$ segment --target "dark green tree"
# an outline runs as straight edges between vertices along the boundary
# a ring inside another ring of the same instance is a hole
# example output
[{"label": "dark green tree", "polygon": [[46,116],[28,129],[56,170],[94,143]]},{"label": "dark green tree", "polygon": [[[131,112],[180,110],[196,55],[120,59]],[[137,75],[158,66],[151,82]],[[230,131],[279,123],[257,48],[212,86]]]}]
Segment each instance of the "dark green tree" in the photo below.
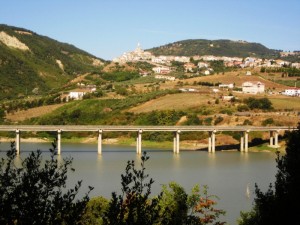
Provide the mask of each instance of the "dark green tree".
[{"label": "dark green tree", "polygon": [[188,201],[188,196],[183,187],[174,182],[172,182],[167,185],[163,185],[162,196],[159,203],[161,208],[160,213],[161,218],[162,216],[162,223],[160,224],[169,225],[179,225],[186,224],[187,220],[188,212],[188,206],[187,199]]},{"label": "dark green tree", "polygon": [[287,140],[286,155],[281,156],[277,152],[277,169],[276,180],[274,185],[271,184],[266,193],[262,192],[256,184],[255,189],[256,197],[254,201],[254,206],[251,212],[242,212],[239,222],[240,225],[254,225],[271,224],[275,225],[290,224],[299,224],[299,220],[300,184],[300,141],[299,143],[300,135],[300,122],[298,128],[287,135]]},{"label": "dark green tree", "polygon": [[50,159],[42,160],[42,154],[40,150],[31,153],[23,160],[15,154],[17,153],[13,142],[11,148],[7,153],[6,158],[2,158],[0,162],[0,224],[14,225],[25,224],[76,224],[82,214],[89,199],[88,195],[93,188],[89,186],[89,190],[82,199],[75,200],[82,182],[78,181],[74,188],[70,189],[66,189],[67,174],[69,170],[74,170],[71,166],[72,162],[72,158],[64,158],[62,162],[59,162],[56,157],[56,147],[55,142],[50,150],[51,154]]},{"label": "dark green tree", "polygon": [[102,225],[103,223],[103,219],[104,214],[107,210],[108,209],[109,201],[105,198],[101,196],[93,198],[88,202],[88,203],[86,207],[85,212],[81,219],[79,224],[82,225]]},{"label": "dark green tree", "polygon": [[108,210],[104,214],[104,219],[103,217],[104,224],[115,225],[138,225],[136,224],[151,225],[156,223],[159,219],[159,201],[161,194],[157,197],[150,199],[151,187],[154,181],[151,177],[148,182],[147,179],[149,175],[145,173],[145,162],[150,158],[146,155],[145,151],[141,157],[141,169],[136,169],[134,160],[128,161],[126,166],[125,173],[121,175],[122,194],[118,195],[114,192],[112,194],[112,198],[109,204]]},{"label": "dark green tree", "polygon": [[5,113],[4,109],[0,108],[0,123],[4,121]]},{"label": "dark green tree", "polygon": [[252,109],[256,109],[269,110],[273,109],[272,104],[272,102],[267,98],[262,98],[258,99],[251,97],[248,98],[244,100],[244,101],[249,108]]}]

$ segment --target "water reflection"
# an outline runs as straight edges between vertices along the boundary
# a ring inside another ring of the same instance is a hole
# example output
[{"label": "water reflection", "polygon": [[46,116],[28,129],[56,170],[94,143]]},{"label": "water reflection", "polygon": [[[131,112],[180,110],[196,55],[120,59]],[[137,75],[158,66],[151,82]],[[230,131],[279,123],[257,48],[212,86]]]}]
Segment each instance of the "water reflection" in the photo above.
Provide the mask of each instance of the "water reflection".
[{"label": "water reflection", "polygon": [[208,152],[207,155],[208,160],[208,164],[210,167],[214,167],[216,163],[216,154],[217,154],[219,153],[214,153]]}]

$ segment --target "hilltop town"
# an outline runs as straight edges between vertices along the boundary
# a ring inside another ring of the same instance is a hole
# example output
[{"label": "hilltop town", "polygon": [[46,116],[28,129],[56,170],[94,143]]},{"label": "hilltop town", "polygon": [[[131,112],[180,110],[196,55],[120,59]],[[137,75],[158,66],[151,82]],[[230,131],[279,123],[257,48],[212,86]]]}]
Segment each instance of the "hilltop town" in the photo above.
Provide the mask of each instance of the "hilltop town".
[{"label": "hilltop town", "polygon": [[[155,69],[154,71],[158,73],[166,73],[170,71],[171,62],[174,61],[184,63],[185,70],[191,72],[195,70],[195,68],[209,68],[209,62],[214,61],[223,61],[225,67],[248,68],[266,67],[267,68],[277,68],[289,66],[299,69],[300,67],[300,63],[298,62],[293,63],[280,59],[267,59],[251,57],[242,58],[238,57],[217,56],[209,55],[205,55],[201,56],[197,55],[188,57],[188,56],[161,55],[157,56],[153,55],[151,52],[143,50],[138,42],[137,48],[133,51],[124,53],[119,57],[113,59],[113,62],[116,62],[122,64],[129,62],[148,62],[154,65],[160,64],[165,66],[163,70]],[[300,52],[280,52],[280,55],[283,57],[291,55],[299,55],[300,57]],[[194,61],[200,61],[195,65]]]}]

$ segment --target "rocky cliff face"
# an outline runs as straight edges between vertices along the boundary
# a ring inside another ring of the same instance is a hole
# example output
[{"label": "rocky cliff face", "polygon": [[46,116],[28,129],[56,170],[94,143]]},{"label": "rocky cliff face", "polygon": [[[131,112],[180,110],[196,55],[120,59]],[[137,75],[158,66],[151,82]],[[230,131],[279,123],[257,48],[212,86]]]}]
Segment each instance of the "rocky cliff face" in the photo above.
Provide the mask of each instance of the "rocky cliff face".
[{"label": "rocky cliff face", "polygon": [[25,51],[30,50],[28,46],[17,39],[16,37],[12,36],[11,36],[7,34],[3,31],[1,31],[0,34],[0,41],[4,44],[9,47],[14,48]]}]

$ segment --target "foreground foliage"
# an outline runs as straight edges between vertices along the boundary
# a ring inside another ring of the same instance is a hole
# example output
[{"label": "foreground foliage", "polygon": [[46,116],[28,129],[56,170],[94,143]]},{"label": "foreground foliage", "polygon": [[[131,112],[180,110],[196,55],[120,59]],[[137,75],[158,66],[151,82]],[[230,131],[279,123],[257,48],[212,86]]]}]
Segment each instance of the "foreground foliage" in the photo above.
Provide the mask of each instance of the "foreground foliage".
[{"label": "foreground foliage", "polygon": [[81,200],[76,200],[76,196],[81,186],[81,181],[78,181],[74,188],[66,190],[67,174],[69,170],[75,170],[71,168],[72,159],[65,158],[61,163],[56,158],[56,147],[54,143],[52,148],[50,149],[51,155],[50,159],[43,162],[41,155],[41,151],[31,152],[28,157],[23,160],[16,154],[16,148],[12,142],[11,149],[7,153],[6,159],[2,158],[0,162],[0,224],[76,224],[83,212],[89,200],[88,195],[92,188],[89,191]]},{"label": "foreground foliage", "polygon": [[299,216],[300,186],[300,141],[299,143],[300,135],[300,123],[298,129],[288,134],[287,146],[285,155],[281,156],[277,152],[277,159],[276,159],[278,171],[277,170],[275,185],[270,184],[270,186],[266,193],[262,192],[256,184],[255,191],[256,196],[253,209],[249,212],[242,212],[239,222],[240,225],[254,225],[271,224],[275,225],[284,224],[299,224]]},{"label": "foreground foliage", "polygon": [[18,225],[23,224],[70,224],[121,225],[126,224],[165,225],[178,224],[182,225],[225,224],[219,221],[220,216],[226,213],[222,210],[215,209],[216,201],[213,200],[216,196],[209,195],[207,186],[203,186],[202,190],[196,185],[192,190],[190,195],[185,192],[184,188],[174,182],[167,185],[163,185],[162,191],[156,196],[151,196],[151,188],[154,181],[149,175],[145,173],[145,164],[149,157],[145,152],[141,157],[140,162],[140,169],[137,169],[134,161],[128,161],[126,166],[125,173],[121,175],[121,195],[113,192],[110,200],[100,197],[95,198],[90,201],[88,196],[92,188],[80,199],[76,198],[81,186],[81,181],[78,182],[73,189],[66,189],[66,185],[68,172],[71,169],[72,159],[68,158],[60,160],[56,159],[56,147],[54,142],[50,150],[51,154],[50,159],[43,161],[41,151],[32,152],[23,160],[16,154],[17,153],[13,142],[10,149],[7,153],[7,157],[0,160],[0,224],[14,224]]},{"label": "foreground foliage", "polygon": [[216,203],[213,199],[217,196],[208,195],[208,189],[205,185],[202,190],[196,185],[189,196],[183,188],[178,183],[172,182],[167,185],[163,185],[162,191],[157,196],[151,197],[151,188],[154,181],[149,175],[145,173],[145,163],[149,158],[145,152],[141,158],[141,169],[137,169],[134,161],[128,161],[126,166],[125,173],[121,175],[122,190],[121,194],[112,193],[112,197],[108,204],[106,199],[102,198],[97,198],[88,204],[86,211],[82,218],[81,224],[91,224],[120,225],[127,224],[172,225],[180,225],[225,224],[223,222],[218,221],[219,216],[225,214],[224,210],[219,210],[215,208]]}]

